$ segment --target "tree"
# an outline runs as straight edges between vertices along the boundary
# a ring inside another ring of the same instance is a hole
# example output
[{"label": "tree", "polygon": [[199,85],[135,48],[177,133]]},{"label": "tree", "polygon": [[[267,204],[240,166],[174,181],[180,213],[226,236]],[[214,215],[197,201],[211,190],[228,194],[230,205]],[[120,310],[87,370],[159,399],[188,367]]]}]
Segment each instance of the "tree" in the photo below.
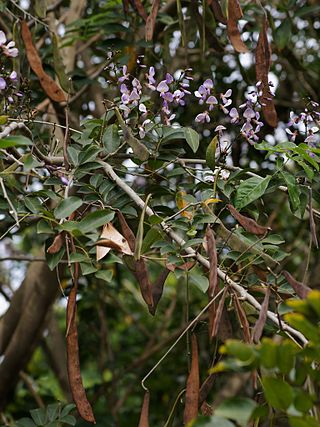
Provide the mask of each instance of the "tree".
[{"label": "tree", "polygon": [[319,81],[319,7],[314,1],[257,3],[177,1],[70,1],[47,2],[39,0],[27,5],[10,1],[0,3],[3,13],[0,23],[1,157],[0,180],[1,238],[3,245],[1,294],[8,307],[0,319],[0,403],[4,425],[85,425],[96,420],[98,425],[220,425],[267,425],[270,416],[277,425],[304,426],[317,425],[318,353],[318,304],[317,221],[319,217]]}]

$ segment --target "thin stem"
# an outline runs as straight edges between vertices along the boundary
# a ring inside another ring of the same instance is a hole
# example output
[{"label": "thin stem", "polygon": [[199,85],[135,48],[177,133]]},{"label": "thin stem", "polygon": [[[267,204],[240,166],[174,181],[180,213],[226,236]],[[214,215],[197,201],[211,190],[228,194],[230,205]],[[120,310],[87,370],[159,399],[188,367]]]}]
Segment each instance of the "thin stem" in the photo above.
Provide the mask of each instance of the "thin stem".
[{"label": "thin stem", "polygon": [[190,323],[170,347],[167,351],[153,367],[145,376],[142,380],[141,383],[142,387],[145,391],[149,391],[148,390],[144,383],[147,379],[157,368],[162,362],[170,353],[184,336],[197,322],[218,297],[223,293],[224,289],[221,289],[215,296],[200,312]]}]

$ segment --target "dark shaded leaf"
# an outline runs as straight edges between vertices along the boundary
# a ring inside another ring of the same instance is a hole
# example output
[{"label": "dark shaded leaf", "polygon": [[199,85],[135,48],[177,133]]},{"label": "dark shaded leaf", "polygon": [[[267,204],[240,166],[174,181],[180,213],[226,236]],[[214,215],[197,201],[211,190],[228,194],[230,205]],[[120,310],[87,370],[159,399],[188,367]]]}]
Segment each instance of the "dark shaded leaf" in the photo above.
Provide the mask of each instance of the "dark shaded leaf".
[{"label": "dark shaded leaf", "polygon": [[266,121],[271,127],[276,127],[278,123],[277,115],[272,97],[269,86],[268,73],[269,73],[271,58],[271,53],[269,44],[267,36],[267,32],[268,26],[267,18],[265,18],[260,32],[255,54],[256,64],[256,77],[257,81],[261,82],[262,97],[260,97],[260,102],[262,105],[262,110]]},{"label": "dark shaded leaf", "polygon": [[293,277],[289,272],[285,271],[282,272],[282,273],[288,282],[294,290],[299,297],[303,299],[304,298],[306,298],[308,294],[311,290],[308,286],[301,282],[300,282],[293,278]]},{"label": "dark shaded leaf", "polygon": [[234,305],[238,316],[239,322],[241,326],[244,339],[245,342],[249,343],[251,340],[249,323],[245,312],[236,294],[234,294]]},{"label": "dark shaded leaf", "polygon": [[[67,345],[67,368],[70,387],[74,402],[81,417],[85,420],[91,423],[95,423],[95,420],[91,406],[87,398],[81,377],[79,356],[78,335],[76,320],[76,299],[78,286],[79,268],[79,263],[74,263],[73,284],[68,300],[67,307],[66,325],[67,329],[66,335]],[[75,248],[72,240],[72,251],[75,252]]]},{"label": "dark shaded leaf", "polygon": [[262,226],[256,223],[256,221],[241,214],[230,204],[228,204],[227,207],[232,215],[240,224],[244,229],[250,233],[257,235],[263,235],[267,233],[270,228]]},{"label": "dark shaded leaf", "polygon": [[149,427],[149,409],[150,395],[149,391],[146,391],[144,396],[143,403],[141,411],[139,423],[138,427]]},{"label": "dark shaded leaf", "polygon": [[211,338],[213,338],[217,335],[219,328],[222,315],[225,301],[227,291],[227,287],[226,287],[221,297],[217,308],[215,312],[214,318],[212,324],[211,334]]},{"label": "dark shaded leaf", "polygon": [[185,404],[183,420],[184,420],[184,424],[188,424],[188,423],[196,418],[198,414],[199,396],[199,371],[198,348],[197,340],[195,334],[192,334],[191,338],[192,354],[191,367],[189,375],[187,380],[186,391]]},{"label": "dark shaded leaf", "polygon": [[53,101],[58,102],[65,102],[66,100],[64,93],[54,80],[44,71],[42,63],[39,55],[34,45],[32,40],[32,36],[26,21],[21,21],[21,34],[26,50],[27,57],[29,62],[30,66],[39,79],[41,85],[46,93]]},{"label": "dark shaded leaf", "polygon": [[60,250],[64,244],[64,233],[59,233],[54,239],[53,243],[50,246],[47,250],[47,253],[52,254],[54,254],[60,251]]},{"label": "dark shaded leaf", "polygon": [[229,39],[233,46],[236,51],[240,53],[245,53],[249,51],[247,47],[242,40],[237,24],[239,19],[243,16],[241,8],[238,0],[228,0],[228,10],[227,31]]},{"label": "dark shaded leaf", "polygon": [[270,287],[267,287],[265,297],[263,302],[261,306],[261,311],[260,309],[259,317],[255,325],[252,333],[253,341],[258,343],[262,335],[264,326],[266,322],[267,318],[267,313],[269,304],[270,292]]},{"label": "dark shaded leaf", "polygon": [[145,34],[146,41],[151,41],[153,38],[154,29],[160,3],[160,0],[153,0],[151,10],[149,15],[146,21],[146,25]]}]

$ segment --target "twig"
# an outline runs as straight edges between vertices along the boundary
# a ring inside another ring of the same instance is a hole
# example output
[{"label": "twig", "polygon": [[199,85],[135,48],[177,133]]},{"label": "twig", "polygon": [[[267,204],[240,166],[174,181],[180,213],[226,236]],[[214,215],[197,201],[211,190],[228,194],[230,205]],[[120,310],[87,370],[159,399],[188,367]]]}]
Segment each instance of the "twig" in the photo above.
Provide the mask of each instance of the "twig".
[{"label": "twig", "polygon": [[[104,162],[100,161],[100,163],[106,173],[142,210],[145,203],[134,190],[130,187],[116,174],[111,166]],[[224,282],[228,284],[238,293],[240,297],[248,302],[259,311],[261,310],[261,304],[243,287],[231,279],[225,272],[219,268],[217,269],[218,275]],[[302,333],[291,327],[283,321],[280,323],[276,315],[272,312],[268,310],[267,317],[280,328],[282,328],[284,332],[288,332],[300,340],[303,344],[307,344],[307,340]],[[162,222],[161,225],[165,233],[181,247],[186,243],[183,239],[170,228],[166,223]],[[208,260],[198,253],[194,251],[191,247],[183,248],[190,257],[196,258],[206,269],[210,269],[210,264]],[[145,213],[149,216],[154,215],[153,210],[148,206]]]},{"label": "twig", "polygon": [[3,196],[7,201],[11,209],[12,210],[8,212],[11,213],[16,223],[16,225],[19,229],[19,220],[17,212],[10,199],[8,195],[5,187],[4,182],[2,177],[0,177],[0,184],[3,194]]},{"label": "twig", "polygon": [[170,347],[167,351],[152,368],[145,376],[142,380],[141,383],[142,388],[146,391],[148,391],[147,387],[144,384],[146,380],[155,370],[169,354],[177,344],[183,337],[197,322],[200,318],[207,310],[212,304],[224,291],[224,289],[221,289],[215,296],[200,312],[190,323],[184,330]]}]

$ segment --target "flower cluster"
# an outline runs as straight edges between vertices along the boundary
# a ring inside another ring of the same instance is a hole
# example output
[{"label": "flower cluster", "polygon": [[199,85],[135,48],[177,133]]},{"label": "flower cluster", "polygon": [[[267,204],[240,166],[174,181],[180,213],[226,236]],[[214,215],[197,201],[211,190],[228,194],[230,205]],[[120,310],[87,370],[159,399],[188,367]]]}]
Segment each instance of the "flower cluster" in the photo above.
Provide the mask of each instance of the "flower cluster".
[{"label": "flower cluster", "polygon": [[[175,117],[173,111],[174,107],[185,106],[185,96],[192,94],[188,89],[192,79],[189,75],[190,69],[183,71],[177,79],[167,72],[164,79],[157,81],[155,77],[156,72],[154,67],[149,68],[141,82],[135,77],[130,76],[128,72],[127,66],[123,66],[120,70],[116,69],[117,81],[121,95],[119,108],[123,111],[124,117],[128,118],[132,110],[137,109],[141,115],[140,120],[141,123],[139,127],[140,131],[140,136],[144,134],[144,127],[151,121],[147,118],[148,112],[145,102],[149,98],[148,93],[152,92],[157,93],[161,103],[161,107],[159,112],[162,120],[165,124],[169,124]],[[139,57],[139,66],[145,68],[140,59]]]},{"label": "flower cluster", "polygon": [[[22,96],[22,94],[17,91],[18,76],[16,71],[8,70],[8,66],[7,61],[0,60],[0,91],[3,95],[4,92],[6,96],[3,96],[3,103],[7,102],[11,105],[14,101],[14,96]],[[0,31],[0,59],[2,55],[8,58],[13,57],[17,57],[18,53],[18,50],[15,46],[15,42],[12,41],[8,42],[6,36],[3,31]]]},{"label": "flower cluster", "polygon": [[[163,123],[169,126],[175,117],[175,108],[185,106],[188,100],[194,95],[200,105],[205,107],[204,111],[197,114],[194,120],[199,124],[211,123],[213,113],[217,110],[222,111],[231,124],[240,126],[240,133],[250,144],[259,140],[258,134],[263,124],[260,118],[260,111],[263,104],[263,97],[261,86],[258,81],[256,90],[249,93],[247,101],[238,108],[232,106],[232,88],[227,89],[225,93],[217,93],[213,79],[207,78],[192,95],[190,88],[190,82],[194,79],[190,74],[192,70],[188,69],[174,74],[166,73],[162,79],[157,79],[155,67],[151,66],[147,69],[142,63],[141,57],[138,58],[138,66],[145,69],[142,80],[130,75],[127,66],[119,67],[113,64],[112,68],[120,93],[119,107],[123,112],[124,118],[128,120],[132,112],[138,113],[138,127],[140,138],[144,137],[148,126],[152,128],[152,123]],[[147,107],[151,94],[156,98],[152,104],[159,107],[157,112],[151,111]]]},{"label": "flower cluster", "polygon": [[13,41],[11,41],[7,43],[7,39],[5,33],[2,31],[0,31],[0,47],[3,53],[8,57],[17,57],[19,52],[18,53],[18,49],[15,46],[15,42]]},{"label": "flower cluster", "polygon": [[206,79],[204,83],[199,86],[198,90],[193,93],[199,100],[199,105],[207,105],[207,110],[201,113],[196,116],[195,121],[199,123],[205,123],[205,122],[209,123],[211,120],[209,112],[213,111],[217,104],[225,114],[229,114],[228,107],[232,104],[232,100],[230,98],[232,95],[232,89],[228,89],[225,93],[220,94],[221,103],[219,103],[213,91],[214,89],[214,82],[210,79]]},{"label": "flower cluster", "polygon": [[289,121],[287,125],[286,131],[289,136],[289,139],[293,142],[295,141],[298,135],[300,135],[303,137],[303,141],[311,147],[316,147],[320,142],[320,138],[318,134],[320,127],[320,108],[319,103],[314,101],[310,101],[304,111],[297,115],[292,110],[290,113],[290,117]]}]

